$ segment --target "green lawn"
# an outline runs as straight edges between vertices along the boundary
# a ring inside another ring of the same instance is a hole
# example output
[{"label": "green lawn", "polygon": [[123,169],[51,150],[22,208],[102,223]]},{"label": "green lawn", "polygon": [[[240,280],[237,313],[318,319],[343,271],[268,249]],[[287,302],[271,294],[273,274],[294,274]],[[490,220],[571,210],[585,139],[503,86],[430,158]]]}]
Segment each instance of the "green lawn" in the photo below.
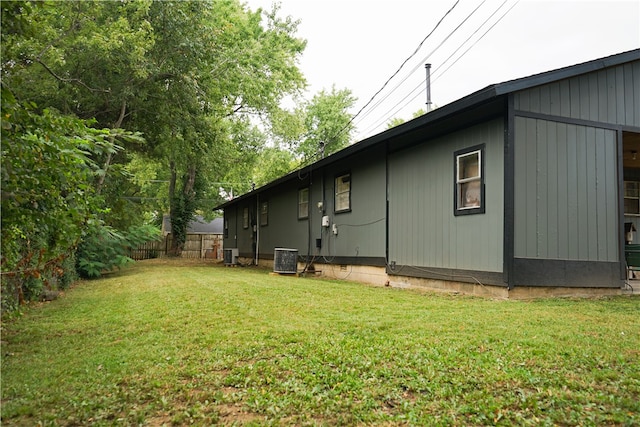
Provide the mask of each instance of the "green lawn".
[{"label": "green lawn", "polygon": [[186,424],[291,425],[636,425],[640,424],[640,298],[628,296],[602,299],[551,299],[525,302],[503,301],[375,287],[346,282],[274,276],[263,270],[156,261],[142,263],[100,280],[80,283],[56,301],[32,307],[19,317],[2,323],[2,425],[182,425]]}]

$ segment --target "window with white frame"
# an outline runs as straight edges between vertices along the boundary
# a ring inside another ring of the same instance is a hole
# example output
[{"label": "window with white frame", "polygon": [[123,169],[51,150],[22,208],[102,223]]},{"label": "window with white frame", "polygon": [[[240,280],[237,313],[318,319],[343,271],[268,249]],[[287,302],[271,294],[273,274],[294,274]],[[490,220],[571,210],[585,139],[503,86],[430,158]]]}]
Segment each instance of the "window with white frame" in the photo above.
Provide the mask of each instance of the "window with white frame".
[{"label": "window with white frame", "polygon": [[268,202],[264,201],[266,202],[261,202],[260,207],[260,226],[264,226],[268,225]]},{"label": "window with white frame", "polygon": [[248,229],[249,227],[249,209],[250,208],[247,207],[243,208],[243,227],[244,229]]},{"label": "window with white frame", "polygon": [[334,211],[337,213],[350,211],[351,209],[350,200],[351,202],[351,177],[350,173],[346,173],[336,177],[335,180],[335,188]]},{"label": "window with white frame", "polygon": [[485,213],[484,194],[484,188],[483,159],[484,145],[458,151],[454,153],[455,165],[455,188],[454,215],[460,215],[480,213]]},{"label": "window with white frame", "polygon": [[303,188],[298,191],[298,219],[307,219],[309,216],[309,188]]}]

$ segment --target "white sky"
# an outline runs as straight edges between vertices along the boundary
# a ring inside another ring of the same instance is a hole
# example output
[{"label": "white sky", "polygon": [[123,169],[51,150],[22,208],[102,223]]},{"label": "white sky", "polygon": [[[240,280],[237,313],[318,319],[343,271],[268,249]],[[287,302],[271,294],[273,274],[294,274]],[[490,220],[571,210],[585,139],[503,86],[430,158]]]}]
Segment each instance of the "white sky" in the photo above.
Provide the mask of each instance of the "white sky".
[{"label": "white sky", "polygon": [[[355,120],[355,142],[385,130],[390,119],[397,117],[409,120],[414,112],[425,108],[425,63],[431,63],[431,86],[432,102],[437,106],[442,106],[492,84],[572,65],[640,47],[640,0],[505,0],[460,0],[457,5],[394,79]],[[358,99],[351,113],[356,114],[384,84],[413,52],[457,0],[280,0],[280,17],[289,16],[300,21],[297,36],[307,40],[307,46],[299,65],[309,84],[307,99],[323,89],[350,89]],[[270,10],[274,0],[243,0],[252,11],[260,7]],[[446,41],[447,36],[480,5],[477,11]],[[482,37],[513,5],[511,11]]]}]

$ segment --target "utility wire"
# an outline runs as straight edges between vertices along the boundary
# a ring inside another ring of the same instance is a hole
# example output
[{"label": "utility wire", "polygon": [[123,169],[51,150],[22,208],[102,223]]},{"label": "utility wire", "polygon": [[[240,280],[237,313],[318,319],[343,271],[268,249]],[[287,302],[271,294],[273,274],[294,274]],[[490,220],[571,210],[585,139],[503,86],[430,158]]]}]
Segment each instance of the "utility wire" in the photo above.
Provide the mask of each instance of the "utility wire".
[{"label": "utility wire", "polygon": [[458,4],[460,0],[456,0],[452,7],[448,10],[438,22],[435,26],[420,43],[414,51],[387,80],[382,86],[369,100],[334,137],[335,139],[350,126],[353,122],[362,112],[376,97],[376,96],[382,92],[393,78],[401,71],[405,64],[409,61],[415,56],[427,39],[431,36],[444,20],[453,10]]},{"label": "utility wire", "polygon": [[[434,81],[440,77],[454,65],[472,48],[481,40],[486,36],[486,34],[490,31],[520,2],[520,0],[516,0],[516,1],[497,21],[483,33],[481,37],[478,39],[466,50],[448,67],[437,76]],[[504,0],[506,1],[499,7],[501,8],[508,0]]]},{"label": "utility wire", "polygon": [[367,116],[372,112],[383,102],[390,96],[394,93],[394,91],[407,81],[408,78],[412,76],[414,72],[426,62],[443,44],[465,24],[477,11],[487,0],[483,0],[475,9],[468,14],[466,18],[443,39],[432,51],[421,59],[414,68],[410,70],[408,74],[389,92],[382,98],[377,101],[365,114],[360,117],[360,122]]},{"label": "utility wire", "polygon": [[[383,85],[369,100],[354,116],[352,116],[348,123],[329,140],[337,139],[340,135],[352,125],[354,121],[362,112],[376,97],[381,92],[382,92],[392,79],[401,71],[405,64],[413,58],[418,52],[427,39],[431,36],[444,20],[454,9],[461,0],[456,0],[452,7],[445,13],[435,26],[420,43],[414,51],[387,80]],[[291,173],[297,169],[300,169],[303,165],[305,163],[309,164],[314,162],[321,154],[318,153],[306,159],[302,159],[298,164],[287,173]]]},{"label": "utility wire", "polygon": [[[453,11],[458,4],[460,0],[457,0],[445,14],[441,18],[434,27],[420,43],[414,51],[387,80],[383,85],[368,101],[332,139],[334,139],[341,135],[360,115],[386,87],[392,79],[396,77],[402,69],[417,53],[426,41],[435,31],[449,14]],[[431,52],[421,61],[422,63],[447,41],[486,1],[485,0],[478,6]],[[383,115],[383,119],[368,127],[367,130],[380,126],[381,122],[387,121],[391,116],[388,115],[393,109],[408,98],[425,83],[421,83]],[[508,0],[505,0],[478,28],[470,37],[465,40],[461,45],[445,62],[449,60],[461,47],[501,9]],[[466,51],[454,62],[454,64],[461,58],[499,22],[521,0],[517,0],[515,4],[495,23]],[[293,168],[287,173],[290,173],[302,167],[304,163],[308,162],[312,163],[321,155],[318,153],[306,159],[303,159]],[[383,99],[375,104],[363,117],[364,118],[380,105],[382,101],[387,99],[389,95],[386,95]],[[408,79],[409,75],[414,72],[422,64],[418,64],[399,84],[395,86],[393,90],[397,88]],[[410,104],[421,93],[418,93],[409,100]],[[407,105],[407,103],[393,113],[395,114]],[[442,65],[434,70],[437,71]],[[360,134],[366,134],[365,131]],[[450,67],[445,70],[446,72]]]},{"label": "utility wire", "polygon": [[[392,107],[385,112],[380,119],[368,127],[360,134],[365,134],[371,130],[376,128],[387,121],[404,108],[415,100],[422,92],[422,87],[426,84],[422,80],[418,85]],[[483,33],[481,37],[476,40],[473,44],[448,67],[433,79],[432,83],[436,81],[439,78],[464,56],[472,48],[492,29],[518,4],[520,0],[517,0],[496,22]],[[459,47],[439,66],[434,69],[434,74],[444,66],[444,64],[448,61],[496,14],[506,4],[508,0],[505,0]],[[396,109],[402,102],[406,102],[402,106]],[[414,95],[413,94],[420,89],[420,91]]]},{"label": "utility wire", "polygon": [[[422,88],[426,83],[422,81],[404,97],[395,104],[382,115],[382,118],[370,125],[363,134],[370,131],[381,125],[395,115],[401,110],[414,101],[422,92]],[[437,74],[437,71],[443,67],[445,63],[471,39],[505,4],[509,0],[505,0],[463,43],[442,63],[434,69],[434,74]],[[499,22],[500,22],[519,1],[517,0],[515,4],[490,27],[479,39],[456,60],[454,64],[461,58],[495,26]],[[432,79],[432,83],[444,74],[442,71],[436,78]],[[405,102],[400,108],[395,109],[403,102]],[[406,102],[405,101],[411,96],[413,97]],[[414,92],[421,90],[413,96]],[[446,72],[451,66],[445,70]]]}]

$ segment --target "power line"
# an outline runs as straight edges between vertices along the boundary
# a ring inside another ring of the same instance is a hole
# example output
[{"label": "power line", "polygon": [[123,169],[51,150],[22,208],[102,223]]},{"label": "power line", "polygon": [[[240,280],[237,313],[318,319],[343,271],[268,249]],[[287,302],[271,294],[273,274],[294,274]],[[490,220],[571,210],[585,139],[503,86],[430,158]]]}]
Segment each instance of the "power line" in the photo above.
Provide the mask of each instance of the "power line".
[{"label": "power line", "polygon": [[486,1],[487,0],[483,0],[475,9],[468,14],[466,18],[443,39],[431,52],[421,59],[418,63],[394,88],[375,104],[371,108],[367,113],[360,117],[360,121],[372,112],[393,93],[397,89],[411,76],[412,76],[414,72],[426,62],[431,56],[434,53],[455,33],[469,20]]},{"label": "power line", "polygon": [[[386,81],[382,86],[369,100],[350,120],[331,140],[336,138],[349,128],[360,115],[400,72],[403,68],[417,53],[423,45],[442,23],[447,16],[453,11],[458,4],[460,0],[457,0],[451,7],[442,17],[435,26],[420,43],[414,51]],[[456,28],[449,33],[445,39],[424,58],[421,62],[423,62],[439,49],[487,0],[483,0]],[[433,71],[438,71],[448,60],[500,10],[508,0],[505,0],[454,52],[453,54],[438,67]],[[439,77],[443,74],[469,51],[478,42],[499,22],[501,21],[520,0],[517,0],[515,4],[503,15],[468,49],[449,67],[441,73]],[[412,90],[383,115],[382,122],[389,120],[388,114],[401,103],[406,100],[418,89],[425,83],[421,82],[417,87]],[[290,170],[289,173],[301,168],[303,164],[309,162],[313,163],[318,158],[319,154],[318,153],[306,159],[301,159],[300,163]],[[389,93],[381,100],[376,103],[362,118],[364,118],[377,108],[392,93]],[[395,86],[392,92],[405,82],[414,71],[423,64],[418,64],[402,81]],[[415,99],[421,93],[418,93],[392,114],[395,114]],[[380,126],[380,120],[373,125],[368,127],[367,130]]]},{"label": "power line", "polygon": [[[423,80],[416,86],[410,92],[395,104],[382,115],[382,118],[375,122],[365,130],[368,131],[376,128],[381,125],[391,117],[392,117],[412,102],[419,96],[421,92],[419,92],[413,96],[412,96],[416,91],[420,90],[425,83]],[[484,20],[480,26],[455,50],[453,54],[442,63],[434,69],[434,74],[458,51],[465,44],[501,9],[508,0],[505,0],[488,18]],[[401,107],[397,109],[395,108],[403,102],[405,102]],[[442,74],[441,75],[433,79],[432,83],[436,81]],[[412,98],[406,102],[405,101],[410,97]],[[487,32],[494,27],[492,26]]]},{"label": "power line", "polygon": [[426,40],[431,36],[444,20],[453,10],[458,4],[460,0],[456,0],[452,7],[448,10],[438,22],[435,26],[420,43],[414,51],[387,80],[382,86],[367,102],[351,119],[334,137],[335,139],[350,126],[353,122],[362,112],[376,97],[380,92],[382,92],[392,79],[399,73],[406,63],[414,57],[420,49]]},{"label": "power line", "polygon": [[[434,81],[440,77],[454,65],[472,48],[481,40],[482,40],[487,33],[492,29],[520,2],[520,0],[516,0],[516,1],[497,21],[483,33],[481,37],[479,38],[448,67],[437,76]],[[505,1],[498,9],[502,8],[502,6],[509,0],[505,0]]]},{"label": "power line", "polygon": [[[371,130],[376,128],[392,117],[416,99],[422,93],[419,92],[412,96],[415,92],[423,87],[426,82],[422,81],[405,96],[384,113],[381,118],[365,129],[361,134],[365,134]],[[492,29],[518,4],[520,0],[516,0],[516,2],[490,27],[485,32],[481,37],[477,40],[459,57],[448,67],[433,79],[432,82],[434,82],[453,66],[457,62],[472,48]],[[434,73],[435,74],[441,69],[443,65],[453,57],[481,28],[506,4],[508,0],[505,0],[457,49],[439,66],[435,68]],[[406,101],[401,107],[396,109],[403,101]],[[410,96],[412,98],[407,101],[407,100]]]}]

